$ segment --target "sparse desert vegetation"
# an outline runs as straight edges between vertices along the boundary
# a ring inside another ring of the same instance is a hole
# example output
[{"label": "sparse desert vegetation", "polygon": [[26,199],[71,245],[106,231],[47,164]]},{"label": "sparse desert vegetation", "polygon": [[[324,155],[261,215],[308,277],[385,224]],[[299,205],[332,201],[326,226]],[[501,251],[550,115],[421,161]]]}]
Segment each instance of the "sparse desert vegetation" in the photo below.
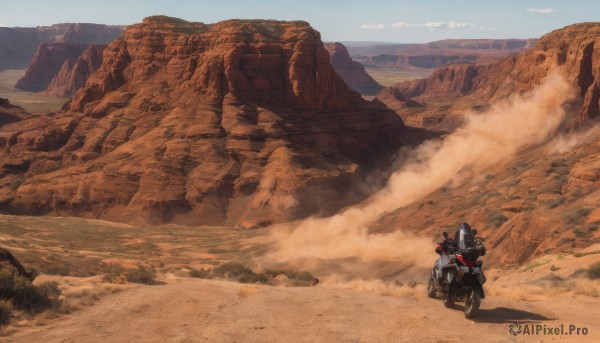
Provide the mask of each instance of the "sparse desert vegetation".
[{"label": "sparse desert vegetation", "polygon": [[251,284],[255,283],[266,284],[282,284],[290,286],[298,286],[302,287],[315,285],[320,281],[308,272],[304,271],[284,270],[267,270],[263,272],[257,273],[239,263],[231,262],[223,264],[211,269],[192,270],[188,273],[191,277],[208,279],[221,278],[232,280],[242,283],[247,283]]},{"label": "sparse desert vegetation", "polygon": [[25,265],[36,270],[42,274],[83,277],[101,276],[106,274],[108,279],[114,279],[126,273],[131,283],[133,279],[145,283],[160,276],[164,272],[173,272],[188,266],[194,269],[201,269],[235,260],[243,263],[249,260],[251,255],[267,248],[263,243],[248,244],[244,242],[262,233],[258,230],[251,230],[223,227],[181,227],[175,226],[153,227],[137,227],[100,221],[71,218],[0,216],[0,233],[4,238],[1,245],[8,249]]},{"label": "sparse desert vegetation", "polygon": [[56,281],[48,281],[34,285],[30,279],[18,274],[18,272],[8,266],[0,265],[0,323],[4,325],[9,324],[14,311],[18,311],[21,315],[34,316],[45,311],[50,311],[59,312],[64,310],[62,305],[61,292]]},{"label": "sparse desert vegetation", "polygon": [[486,223],[492,226],[497,228],[501,226],[502,224],[508,220],[508,217],[499,212],[494,212],[489,215]]},{"label": "sparse desert vegetation", "polygon": [[161,281],[155,280],[155,272],[154,268],[150,267],[140,266],[136,269],[126,269],[119,265],[112,265],[109,270],[103,277],[103,281],[111,283],[127,283],[127,282],[151,285],[159,284]]},{"label": "sparse desert vegetation", "polygon": [[591,264],[589,268],[587,270],[587,274],[590,279],[600,279],[600,262],[596,262],[592,264]]},{"label": "sparse desert vegetation", "polygon": [[[75,218],[24,217],[0,215],[0,237],[3,247],[8,248],[27,269],[35,269],[40,275],[33,284],[11,273],[5,275],[0,269],[0,286],[11,292],[16,286],[26,297],[27,301],[10,300],[0,303],[0,319],[8,320],[13,317],[12,323],[21,322],[35,326],[43,325],[53,318],[91,306],[104,297],[136,285],[163,285],[165,276],[175,274],[188,277],[189,269],[200,270],[217,265],[223,266],[232,260],[247,262],[251,255],[265,248],[262,244],[248,244],[243,242],[260,234],[259,230],[247,230],[223,227],[179,227],[173,226],[137,228],[126,225]],[[237,276],[243,281],[251,283],[254,277],[265,277],[241,271]],[[12,324],[2,331],[2,335],[11,335],[17,328]],[[220,274],[225,274],[227,267],[221,267]],[[45,296],[50,300],[43,302]]]}]

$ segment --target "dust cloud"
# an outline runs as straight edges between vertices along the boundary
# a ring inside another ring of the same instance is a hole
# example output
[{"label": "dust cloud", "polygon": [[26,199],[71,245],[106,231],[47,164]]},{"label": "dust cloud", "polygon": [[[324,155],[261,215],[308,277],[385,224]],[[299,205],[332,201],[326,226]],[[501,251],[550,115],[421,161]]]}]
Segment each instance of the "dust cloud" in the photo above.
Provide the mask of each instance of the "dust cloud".
[{"label": "dust cloud", "polygon": [[[426,143],[415,150],[409,159],[393,174],[384,188],[362,204],[353,207],[327,218],[310,218],[301,222],[294,228],[284,225],[273,228],[269,238],[276,247],[273,251],[258,260],[258,264],[286,264],[304,268],[322,266],[320,270],[311,269],[327,283],[338,285],[343,284],[343,278],[337,275],[334,280],[327,280],[327,276],[342,272],[348,285],[352,285],[351,280],[377,278],[394,274],[388,264],[396,263],[403,276],[426,273],[435,260],[433,240],[440,237],[417,237],[399,229],[389,233],[378,234],[369,232],[368,226],[382,214],[407,205],[420,199],[453,180],[458,173],[466,168],[476,172],[514,154],[520,147],[541,141],[557,130],[565,115],[563,104],[572,97],[568,84],[556,73],[547,77],[544,83],[529,94],[516,96],[495,105],[486,113],[468,115],[465,125],[440,141]],[[388,267],[379,269],[368,269],[369,264],[376,266],[386,261]],[[356,283],[357,287],[363,287],[366,283]],[[386,286],[376,285],[376,289]]]},{"label": "dust cloud", "polygon": [[596,139],[600,133],[600,124],[596,124],[590,128],[580,131],[571,132],[565,135],[560,135],[551,141],[546,149],[546,153],[549,155],[564,153],[570,151],[580,145],[591,141]]},{"label": "dust cloud", "polygon": [[[277,170],[267,167],[264,172],[262,177],[259,183],[257,192],[251,204],[252,208],[261,208],[268,205],[276,213],[285,213],[296,206],[299,202],[291,195],[277,191]],[[286,150],[280,148],[274,152],[272,158],[281,159],[285,159],[287,154]]]}]

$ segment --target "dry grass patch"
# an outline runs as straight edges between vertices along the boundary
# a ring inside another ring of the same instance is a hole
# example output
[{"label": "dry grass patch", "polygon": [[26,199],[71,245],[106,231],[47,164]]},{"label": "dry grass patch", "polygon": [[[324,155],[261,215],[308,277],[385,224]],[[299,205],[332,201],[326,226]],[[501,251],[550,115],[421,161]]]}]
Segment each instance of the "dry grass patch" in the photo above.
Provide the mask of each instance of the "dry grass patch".
[{"label": "dry grass patch", "polygon": [[125,283],[129,282],[150,285],[154,285],[161,284],[163,283],[155,279],[155,272],[153,268],[149,267],[142,266],[138,266],[138,269],[133,269],[125,268],[119,265],[112,265],[109,270],[103,277],[103,281],[110,283]]},{"label": "dry grass patch", "polygon": [[114,285],[98,284],[91,284],[87,285],[84,285],[72,287],[64,292],[64,307],[70,312],[80,309],[81,306],[92,306],[103,297],[107,295],[122,291],[125,287],[119,287]]}]

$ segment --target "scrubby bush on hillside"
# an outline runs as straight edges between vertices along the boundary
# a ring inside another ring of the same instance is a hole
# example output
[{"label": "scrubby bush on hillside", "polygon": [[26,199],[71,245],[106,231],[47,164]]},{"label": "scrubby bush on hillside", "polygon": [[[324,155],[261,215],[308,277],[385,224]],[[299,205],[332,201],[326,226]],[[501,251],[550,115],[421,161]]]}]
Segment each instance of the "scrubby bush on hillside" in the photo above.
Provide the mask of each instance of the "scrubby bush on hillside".
[{"label": "scrubby bush on hillside", "polygon": [[123,283],[127,282],[144,284],[151,285],[160,284],[155,278],[155,270],[149,267],[139,266],[138,269],[126,269],[119,265],[113,265],[109,270],[103,277],[103,281],[113,283]]},{"label": "scrubby bush on hillside", "polygon": [[600,262],[596,262],[596,263],[591,264],[587,271],[588,277],[591,279],[600,279]]},{"label": "scrubby bush on hillside", "polygon": [[499,212],[495,212],[491,214],[490,214],[487,219],[487,224],[492,225],[497,228],[501,226],[502,224],[508,220],[508,217]]},{"label": "scrubby bush on hillside", "polygon": [[61,305],[60,297],[61,292],[56,281],[50,281],[44,282],[38,285],[33,285],[31,280],[17,273],[13,268],[0,265],[0,325],[6,325],[10,320],[10,314],[12,310],[18,310],[30,315],[34,315],[50,309],[54,310],[58,310]]},{"label": "scrubby bush on hillside", "polygon": [[0,327],[4,325],[8,325],[10,322],[12,307],[9,301],[5,300],[0,300]]},{"label": "scrubby bush on hillside", "polygon": [[592,210],[591,208],[578,208],[567,213],[561,217],[565,223],[574,225],[583,223],[587,217],[588,215]]}]

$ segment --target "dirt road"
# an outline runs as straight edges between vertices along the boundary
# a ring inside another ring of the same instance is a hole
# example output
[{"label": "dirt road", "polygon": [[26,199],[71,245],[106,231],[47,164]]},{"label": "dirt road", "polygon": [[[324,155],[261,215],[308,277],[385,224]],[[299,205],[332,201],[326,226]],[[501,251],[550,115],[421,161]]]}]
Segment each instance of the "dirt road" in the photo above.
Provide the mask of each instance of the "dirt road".
[{"label": "dirt road", "polygon": [[[459,304],[455,309],[445,309],[440,301],[426,298],[420,291],[411,296],[385,296],[349,290],[332,289],[321,286],[309,288],[293,288],[249,285],[209,280],[187,279],[160,286],[139,286],[120,293],[109,295],[93,306],[55,320],[41,328],[24,328],[11,336],[4,338],[7,342],[124,342],[354,342],[502,342],[519,341],[528,342],[551,341],[559,338],[563,341],[597,342],[600,337],[600,325],[596,319],[599,302],[597,298],[555,299],[533,302],[526,302],[500,297],[489,297],[483,302],[480,316],[474,321],[465,319]],[[572,324],[588,327],[588,336],[513,336],[507,331],[511,322],[538,323],[547,327]]]}]

